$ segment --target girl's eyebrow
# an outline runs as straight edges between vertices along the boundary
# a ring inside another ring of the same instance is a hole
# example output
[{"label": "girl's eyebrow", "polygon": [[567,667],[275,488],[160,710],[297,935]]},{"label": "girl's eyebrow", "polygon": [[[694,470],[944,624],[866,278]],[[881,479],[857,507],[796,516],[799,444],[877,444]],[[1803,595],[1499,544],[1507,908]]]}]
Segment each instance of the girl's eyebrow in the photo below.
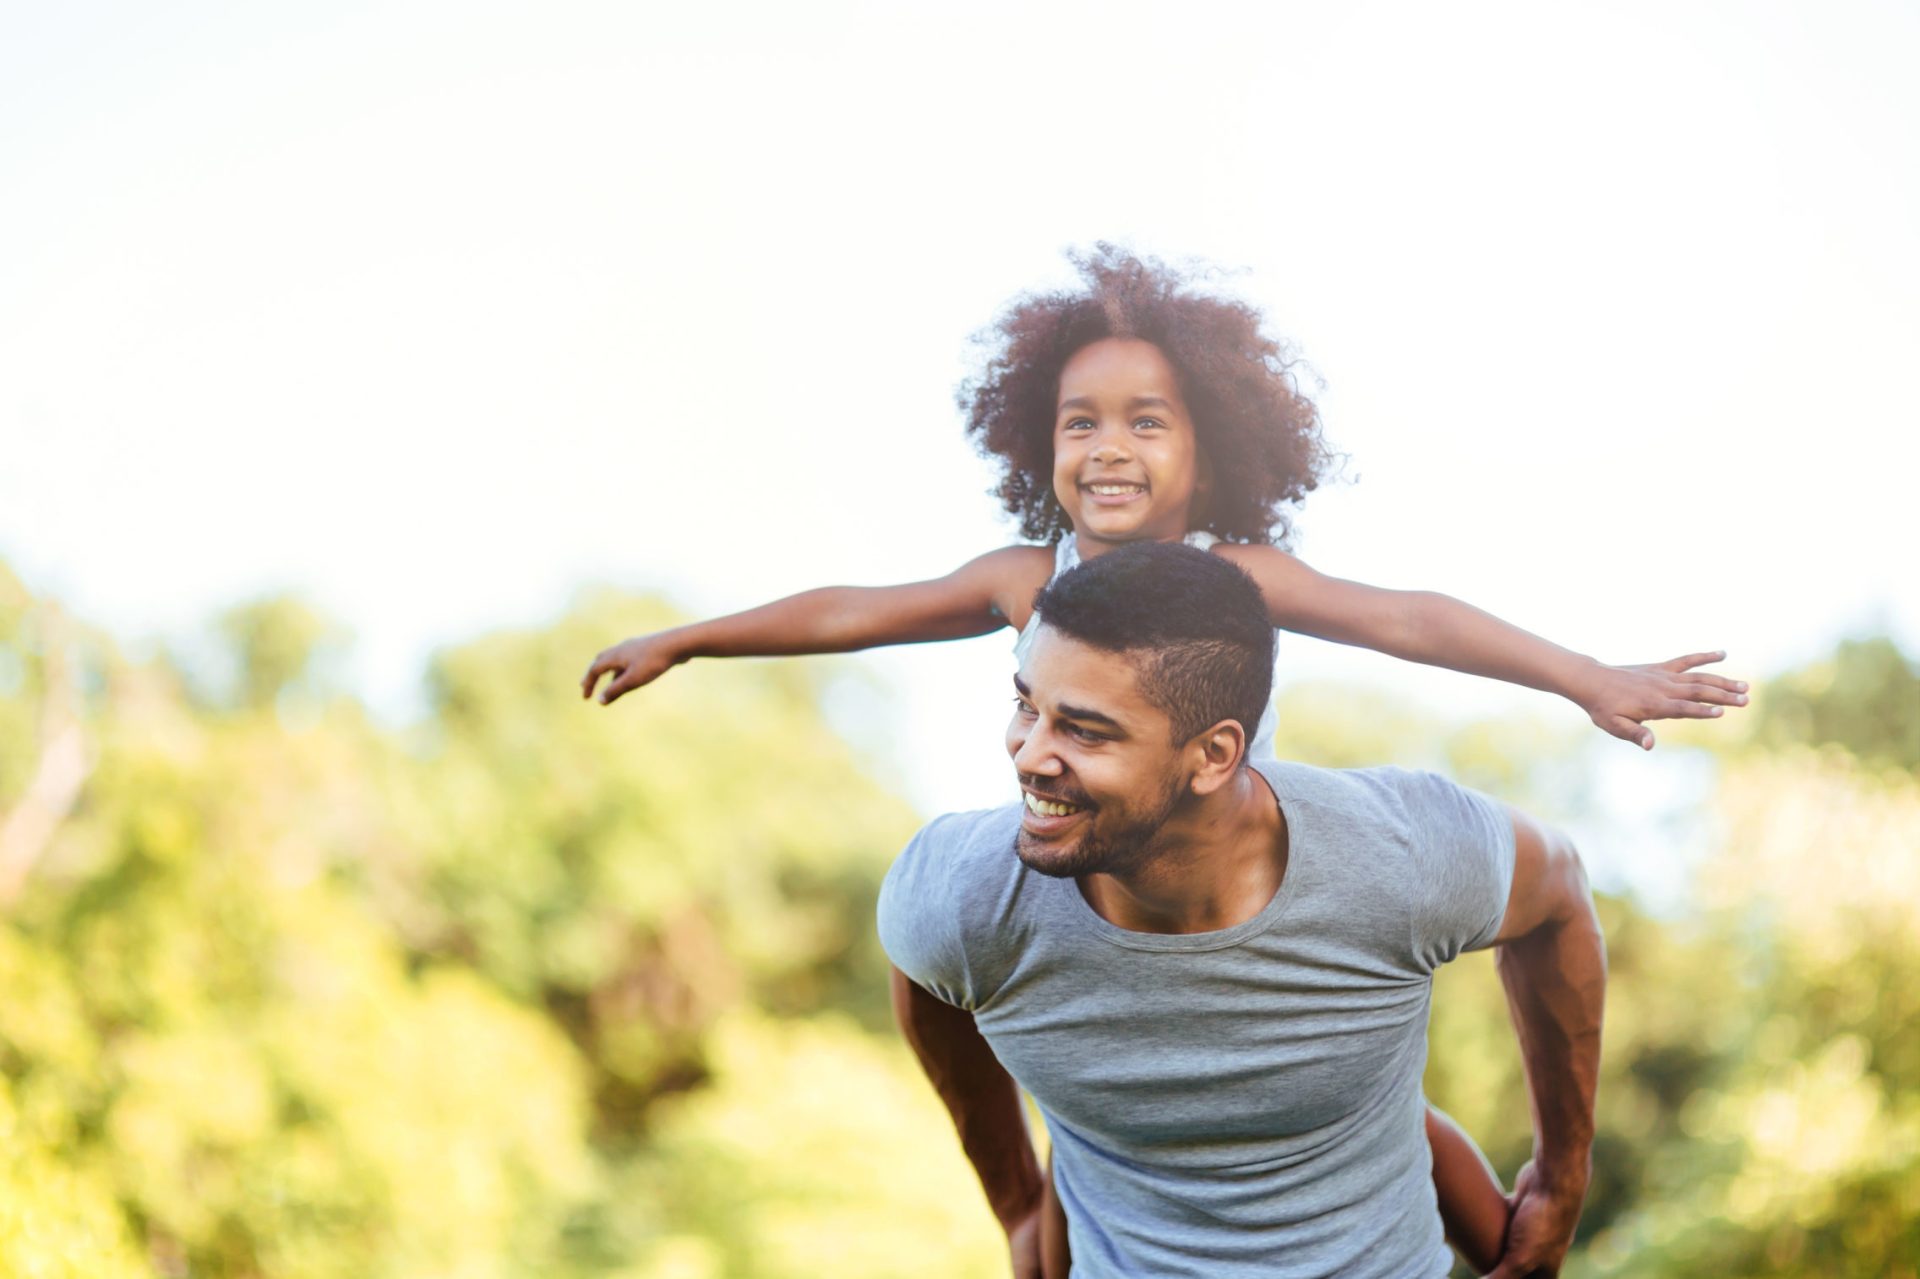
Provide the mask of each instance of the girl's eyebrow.
[{"label": "girl's eyebrow", "polygon": [[[1169,401],[1156,395],[1142,395],[1131,398],[1128,402],[1130,408],[1154,406],[1170,410],[1173,406]],[[1089,408],[1094,406],[1091,397],[1080,396],[1061,401],[1057,410],[1063,411],[1073,408]]]}]

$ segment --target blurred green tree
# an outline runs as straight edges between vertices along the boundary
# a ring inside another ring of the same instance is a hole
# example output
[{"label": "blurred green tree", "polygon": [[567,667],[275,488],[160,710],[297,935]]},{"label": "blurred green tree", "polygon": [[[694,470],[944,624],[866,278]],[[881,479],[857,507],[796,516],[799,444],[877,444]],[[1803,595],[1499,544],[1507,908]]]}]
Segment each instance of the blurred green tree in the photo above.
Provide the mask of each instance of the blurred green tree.
[{"label": "blurred green tree", "polygon": [[[883,971],[870,916],[879,876],[915,821],[823,723],[816,708],[833,662],[693,664],[609,710],[575,699],[579,669],[609,638],[671,623],[659,602],[598,594],[548,629],[490,634],[436,657],[424,722],[387,730],[339,693],[328,668],[341,632],[298,601],[262,601],[224,615],[206,652],[232,676],[215,697],[167,663],[129,663],[106,637],[33,597],[0,564],[0,884],[12,897],[0,924],[0,1132],[0,1274],[332,1279],[336,1276],[556,1276],[560,1279],[785,1279],[806,1274],[999,1273],[1002,1246],[942,1113],[885,1024]],[[1684,901],[1655,912],[1627,897],[1602,900],[1613,967],[1592,1198],[1569,1276],[1906,1276],[1920,1256],[1920,957],[1920,790],[1911,743],[1920,723],[1913,664],[1884,641],[1857,641],[1759,691],[1751,746],[1722,753],[1712,803],[1714,841]],[[1316,763],[1433,766],[1556,820],[1598,804],[1583,735],[1530,721],[1451,725],[1365,689],[1295,686],[1281,692],[1282,751]],[[1427,1086],[1512,1176],[1531,1142],[1517,1056],[1490,961],[1479,955],[1442,971],[1435,994]],[[1663,734],[1664,752],[1691,740],[1721,746],[1731,724]]]},{"label": "blurred green tree", "polygon": [[1772,749],[1793,745],[1837,745],[1867,764],[1920,771],[1920,666],[1887,635],[1843,639],[1831,655],[1768,681],[1754,698],[1755,736]]}]

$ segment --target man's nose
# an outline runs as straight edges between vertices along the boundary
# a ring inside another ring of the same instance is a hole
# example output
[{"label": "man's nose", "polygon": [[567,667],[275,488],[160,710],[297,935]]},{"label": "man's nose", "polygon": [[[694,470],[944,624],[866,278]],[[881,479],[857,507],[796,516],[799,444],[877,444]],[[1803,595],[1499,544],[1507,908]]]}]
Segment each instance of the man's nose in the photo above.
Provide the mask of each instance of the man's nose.
[{"label": "man's nose", "polygon": [[1047,743],[1048,734],[1037,726],[1023,733],[1010,733],[1007,744],[1016,772],[1027,775],[1052,776],[1060,774],[1061,767],[1057,757]]}]

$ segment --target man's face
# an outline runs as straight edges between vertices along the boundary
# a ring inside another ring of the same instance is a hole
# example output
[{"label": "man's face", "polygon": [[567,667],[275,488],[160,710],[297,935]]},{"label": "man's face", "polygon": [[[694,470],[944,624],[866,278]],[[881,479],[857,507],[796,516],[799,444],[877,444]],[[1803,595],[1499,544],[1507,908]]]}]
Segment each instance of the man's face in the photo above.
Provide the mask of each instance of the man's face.
[{"label": "man's face", "polygon": [[1121,655],[1098,650],[1041,625],[1015,683],[1018,696],[1006,740],[1024,793],[1025,811],[1015,847],[1022,862],[1035,871],[1057,877],[1124,871],[1138,864],[1151,849],[1152,838],[1185,798],[1186,781],[1168,717],[1141,694],[1134,665]]}]

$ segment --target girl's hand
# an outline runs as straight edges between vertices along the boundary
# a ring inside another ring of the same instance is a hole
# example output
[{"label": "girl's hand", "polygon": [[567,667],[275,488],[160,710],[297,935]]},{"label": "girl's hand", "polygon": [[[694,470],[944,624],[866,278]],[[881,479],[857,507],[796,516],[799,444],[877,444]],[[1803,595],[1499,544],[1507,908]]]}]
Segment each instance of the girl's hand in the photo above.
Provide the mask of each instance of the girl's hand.
[{"label": "girl's hand", "polygon": [[1532,1162],[1527,1163],[1516,1177],[1512,1216],[1500,1265],[1490,1272],[1487,1279],[1552,1279],[1559,1274],[1579,1219],[1585,1194],[1584,1183],[1576,1192],[1555,1194],[1547,1188]]},{"label": "girl's hand", "polygon": [[612,676],[600,697],[601,704],[609,704],[624,694],[652,682],[685,659],[671,638],[672,631],[631,638],[598,654],[582,679],[582,698],[592,698],[595,686],[603,674]]},{"label": "girl's hand", "polygon": [[1748,684],[1694,669],[1724,659],[1725,652],[1692,654],[1656,664],[1600,667],[1589,694],[1581,703],[1596,725],[1615,736],[1652,750],[1656,739],[1642,721],[1670,718],[1711,718],[1721,716],[1723,706],[1744,706]]},{"label": "girl's hand", "polygon": [[1042,1240],[1041,1212],[1037,1207],[1032,1213],[1010,1225],[1007,1230],[1013,1279],[1052,1279],[1045,1270]]}]

